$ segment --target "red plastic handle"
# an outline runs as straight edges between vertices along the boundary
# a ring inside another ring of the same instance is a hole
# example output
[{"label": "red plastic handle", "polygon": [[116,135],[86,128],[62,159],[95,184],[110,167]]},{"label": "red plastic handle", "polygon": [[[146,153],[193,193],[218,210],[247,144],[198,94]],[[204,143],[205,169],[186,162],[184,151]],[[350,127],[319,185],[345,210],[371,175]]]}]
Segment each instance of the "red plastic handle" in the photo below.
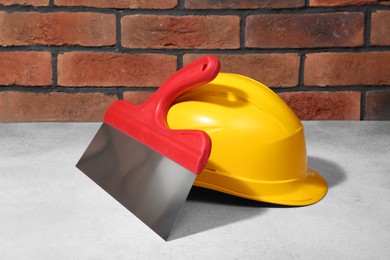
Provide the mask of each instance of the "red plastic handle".
[{"label": "red plastic handle", "polygon": [[205,56],[182,68],[174,74],[160,86],[158,90],[144,103],[138,106],[126,101],[121,100],[113,103],[108,110],[104,118],[104,122],[116,128],[186,168],[195,174],[199,174],[203,169],[207,163],[211,149],[211,141],[209,137],[205,132],[198,130],[173,130],[168,128],[166,122],[166,116],[169,109],[175,99],[187,91],[198,86],[205,84],[213,80],[219,72],[220,64],[217,58],[213,56]]}]

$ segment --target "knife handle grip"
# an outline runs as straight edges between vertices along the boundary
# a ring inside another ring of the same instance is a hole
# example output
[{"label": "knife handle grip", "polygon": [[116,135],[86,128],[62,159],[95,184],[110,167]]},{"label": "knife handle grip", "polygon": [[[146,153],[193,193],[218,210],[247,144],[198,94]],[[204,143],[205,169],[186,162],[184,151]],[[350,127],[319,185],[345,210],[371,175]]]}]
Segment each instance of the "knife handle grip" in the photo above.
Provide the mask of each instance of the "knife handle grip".
[{"label": "knife handle grip", "polygon": [[187,91],[196,87],[207,83],[213,80],[219,72],[220,64],[217,58],[213,56],[205,56],[187,65],[175,73],[161,85],[159,89],[144,103],[138,106],[126,101],[121,100],[113,103],[108,110],[103,121],[125,133],[179,164],[196,174],[200,173],[207,163],[211,150],[211,141],[209,137],[205,132],[198,130],[173,130],[168,128],[166,121],[166,116],[169,109],[175,99]]},{"label": "knife handle grip", "polygon": [[157,124],[166,126],[166,116],[170,107],[175,100],[184,93],[194,88],[207,83],[213,80],[219,72],[220,66],[219,60],[214,56],[208,55],[200,58],[185,66],[175,73],[162,84],[157,90],[147,101],[140,105],[140,109],[144,110],[150,115],[154,115]]}]

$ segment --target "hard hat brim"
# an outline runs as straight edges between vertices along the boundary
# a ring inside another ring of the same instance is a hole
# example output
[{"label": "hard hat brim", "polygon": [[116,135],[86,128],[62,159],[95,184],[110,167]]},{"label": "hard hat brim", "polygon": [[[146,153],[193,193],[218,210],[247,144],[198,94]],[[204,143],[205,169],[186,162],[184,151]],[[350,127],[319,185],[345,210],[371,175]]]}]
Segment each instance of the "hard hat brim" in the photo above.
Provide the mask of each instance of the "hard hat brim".
[{"label": "hard hat brim", "polygon": [[[264,202],[282,205],[297,206],[304,206],[313,204],[321,200],[326,195],[328,188],[326,180],[318,173],[308,167],[307,174],[303,177],[298,179],[283,181],[267,181],[247,182],[224,175],[220,175],[217,177],[221,182],[221,178],[229,178],[229,180],[222,180],[222,184],[227,182],[231,183],[230,187],[237,187],[237,189],[229,189],[217,185],[210,182],[210,177],[206,175],[215,175],[215,172],[209,172],[206,170],[195,180],[194,185],[200,187],[211,189],[248,199]],[[200,177],[202,175],[208,181],[204,182]],[[247,193],[243,193],[244,190],[253,192]],[[243,184],[246,188],[242,188]]]}]

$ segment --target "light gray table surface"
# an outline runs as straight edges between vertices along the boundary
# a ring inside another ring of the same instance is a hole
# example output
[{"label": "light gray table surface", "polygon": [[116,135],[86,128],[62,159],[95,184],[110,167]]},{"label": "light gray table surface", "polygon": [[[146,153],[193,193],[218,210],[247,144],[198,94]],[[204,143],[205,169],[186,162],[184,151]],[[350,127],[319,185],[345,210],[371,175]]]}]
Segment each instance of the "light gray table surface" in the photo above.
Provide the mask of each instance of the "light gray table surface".
[{"label": "light gray table surface", "polygon": [[141,222],[77,169],[75,165],[99,127],[100,123],[0,123],[0,259],[390,259],[390,122],[358,122],[304,121],[308,154],[309,166],[321,173],[329,183],[329,191],[325,198],[317,204],[305,207],[280,207],[243,200],[213,192],[198,190],[192,191],[180,215],[170,240],[166,242],[151,231]]}]

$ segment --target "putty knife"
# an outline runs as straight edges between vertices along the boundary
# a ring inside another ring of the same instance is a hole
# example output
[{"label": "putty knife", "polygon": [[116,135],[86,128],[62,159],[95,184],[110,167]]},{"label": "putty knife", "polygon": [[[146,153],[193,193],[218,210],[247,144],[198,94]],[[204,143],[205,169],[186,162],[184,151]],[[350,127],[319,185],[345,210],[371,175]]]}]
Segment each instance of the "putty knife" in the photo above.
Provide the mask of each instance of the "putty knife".
[{"label": "putty knife", "polygon": [[171,76],[146,102],[138,106],[123,100],[114,102],[107,111],[102,125],[76,166],[101,187],[165,240],[167,240],[196,177],[204,168],[210,155],[211,143],[209,136],[204,132],[197,130],[172,130],[167,127],[166,120],[166,115],[173,101],[186,91],[211,81],[217,76],[220,66],[219,61],[213,56],[205,56],[184,67]]}]

